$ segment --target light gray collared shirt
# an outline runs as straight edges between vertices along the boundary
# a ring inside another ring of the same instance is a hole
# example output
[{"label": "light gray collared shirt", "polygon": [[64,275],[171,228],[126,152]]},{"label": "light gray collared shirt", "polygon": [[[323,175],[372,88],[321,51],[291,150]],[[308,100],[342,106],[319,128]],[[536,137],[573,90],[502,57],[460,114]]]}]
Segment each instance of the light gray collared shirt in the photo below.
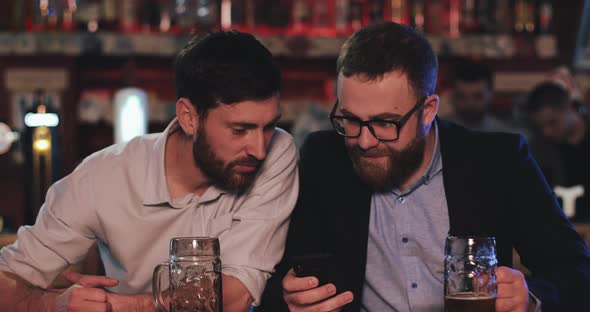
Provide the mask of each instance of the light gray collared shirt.
[{"label": "light gray collared shirt", "polygon": [[257,305],[269,275],[283,255],[289,216],[295,204],[298,191],[297,152],[291,136],[282,130],[277,128],[270,144],[268,155],[252,187],[242,195],[233,194],[211,186],[200,196],[189,194],[183,198],[171,198],[167,186],[164,165],[165,146],[168,137],[178,124],[174,120],[163,133],[144,135],[125,144],[113,145],[86,158],[71,174],[54,184],[49,190],[34,226],[24,226],[19,229],[17,242],[0,250],[0,271],[13,272],[36,286],[46,287],[69,265],[81,261],[93,243],[98,240],[100,253],[107,275],[120,280],[120,284],[111,290],[118,293],[131,294],[151,292],[152,271],[157,264],[168,261],[169,240],[174,237],[191,236],[219,237],[223,273],[238,278],[247,288]]}]

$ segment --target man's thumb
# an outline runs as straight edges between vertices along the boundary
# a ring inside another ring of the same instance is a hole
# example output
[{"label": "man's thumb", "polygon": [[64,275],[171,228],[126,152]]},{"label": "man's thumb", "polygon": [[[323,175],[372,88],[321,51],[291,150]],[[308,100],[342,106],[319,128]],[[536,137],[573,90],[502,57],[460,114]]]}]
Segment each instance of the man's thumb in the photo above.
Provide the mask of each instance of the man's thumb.
[{"label": "man's thumb", "polygon": [[105,287],[113,287],[119,284],[118,280],[104,276],[88,275],[84,275],[76,272],[70,271],[64,271],[62,274],[67,280],[78,285],[85,287],[98,287],[96,288]]}]

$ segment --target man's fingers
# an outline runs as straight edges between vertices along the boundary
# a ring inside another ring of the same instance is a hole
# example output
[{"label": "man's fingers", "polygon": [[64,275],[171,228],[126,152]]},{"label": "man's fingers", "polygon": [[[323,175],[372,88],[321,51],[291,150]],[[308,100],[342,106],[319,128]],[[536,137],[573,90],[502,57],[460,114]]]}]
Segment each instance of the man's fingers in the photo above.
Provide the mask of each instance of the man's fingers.
[{"label": "man's fingers", "polygon": [[73,283],[77,283],[78,281],[82,276],[82,274],[76,272],[70,271],[64,271],[62,274],[66,280],[67,280]]},{"label": "man's fingers", "polygon": [[524,312],[527,309],[529,296],[528,289],[524,276],[522,272],[505,267],[500,267],[496,269],[497,283],[497,288],[496,311]]},{"label": "man's fingers", "polygon": [[318,307],[310,310],[311,311],[332,311],[337,310],[341,308],[352,301],[354,297],[351,291],[347,291],[322,302],[316,306]]},{"label": "man's fingers", "polygon": [[292,304],[300,306],[303,305],[307,305],[316,303],[328,298],[336,294],[336,287],[332,284],[328,284],[309,290],[285,294],[284,298],[286,302]]},{"label": "man's fingers", "polygon": [[67,280],[78,285],[86,287],[113,287],[119,284],[119,280],[103,276],[87,275],[83,275],[79,273],[70,271],[66,271],[62,274]]},{"label": "man's fingers", "polygon": [[105,291],[101,289],[96,288],[76,287],[71,289],[71,297],[72,301],[87,301],[100,302],[104,303],[107,302],[107,295]]},{"label": "man's fingers", "polygon": [[112,312],[112,308],[110,304],[109,303],[89,302],[81,302],[77,303],[72,303],[72,304],[68,306],[68,312],[73,311],[73,312],[77,311],[90,312]]},{"label": "man's fingers", "polygon": [[496,273],[497,283],[512,283],[524,277],[520,271],[513,270],[507,267],[505,267],[501,266],[501,267],[496,268]]},{"label": "man's fingers", "polygon": [[307,290],[312,288],[317,287],[319,282],[317,278],[313,277],[306,277],[300,278],[296,277],[295,273],[291,268],[286,275],[282,282],[283,290],[288,293]]},{"label": "man's fingers", "polygon": [[496,312],[513,311],[519,307],[521,306],[521,304],[518,298],[511,297],[509,298],[497,298],[495,303],[496,307]]}]

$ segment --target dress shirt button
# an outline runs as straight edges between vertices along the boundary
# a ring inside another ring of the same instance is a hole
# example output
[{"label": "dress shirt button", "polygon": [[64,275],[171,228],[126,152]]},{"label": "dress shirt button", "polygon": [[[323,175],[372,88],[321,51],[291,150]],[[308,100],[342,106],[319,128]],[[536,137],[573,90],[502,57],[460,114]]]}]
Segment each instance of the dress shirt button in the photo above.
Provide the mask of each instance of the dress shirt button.
[{"label": "dress shirt button", "polygon": [[405,201],[405,197],[400,197],[399,196],[398,201],[403,204]]},{"label": "dress shirt button", "polygon": [[403,243],[407,243],[409,241],[407,237],[403,237],[402,240]]},{"label": "dress shirt button", "polygon": [[412,282],[411,287],[415,289],[416,288],[418,287],[417,283],[413,283]]}]

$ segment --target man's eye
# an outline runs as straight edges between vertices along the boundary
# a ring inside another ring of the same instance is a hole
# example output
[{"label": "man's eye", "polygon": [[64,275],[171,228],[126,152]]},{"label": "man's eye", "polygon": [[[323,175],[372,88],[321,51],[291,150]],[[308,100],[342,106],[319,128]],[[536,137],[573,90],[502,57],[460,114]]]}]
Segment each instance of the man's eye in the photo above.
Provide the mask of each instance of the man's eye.
[{"label": "man's eye", "polygon": [[395,124],[385,121],[375,121],[374,123],[373,121],[373,126],[383,128],[387,128],[395,126],[393,125]]},{"label": "man's eye", "polygon": [[243,128],[231,128],[231,130],[232,134],[237,135],[241,135],[245,134],[247,130]]},{"label": "man's eye", "polygon": [[272,124],[270,125],[266,125],[268,126],[264,127],[263,131],[267,132],[271,131],[275,131],[274,130],[277,126],[277,124]]}]

